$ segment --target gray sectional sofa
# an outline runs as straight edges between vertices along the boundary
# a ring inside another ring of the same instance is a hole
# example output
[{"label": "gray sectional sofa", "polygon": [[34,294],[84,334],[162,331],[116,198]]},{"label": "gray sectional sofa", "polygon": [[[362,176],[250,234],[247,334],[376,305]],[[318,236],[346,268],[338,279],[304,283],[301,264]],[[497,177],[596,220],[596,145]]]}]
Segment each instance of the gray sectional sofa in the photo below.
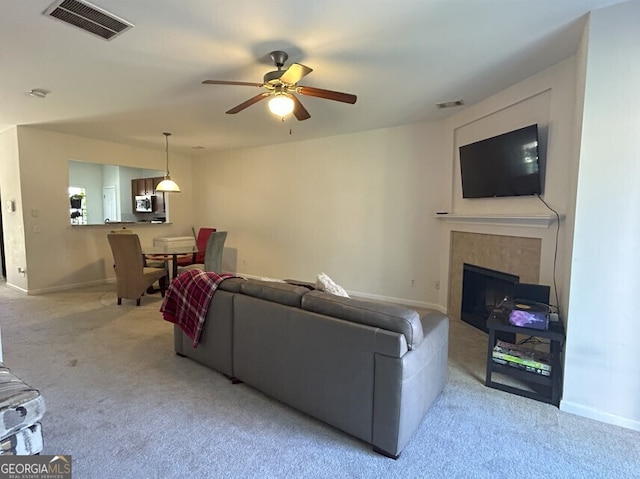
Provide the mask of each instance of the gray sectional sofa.
[{"label": "gray sectional sofa", "polygon": [[434,311],[421,315],[415,311],[397,305],[337,296],[311,289],[303,285],[232,278],[222,282],[214,294],[197,349],[178,326],[174,326],[175,352],[208,366],[234,380],[243,382],[282,402],[373,445],[375,451],[396,459],[421,423],[428,410],[443,389],[447,378],[448,317]]}]

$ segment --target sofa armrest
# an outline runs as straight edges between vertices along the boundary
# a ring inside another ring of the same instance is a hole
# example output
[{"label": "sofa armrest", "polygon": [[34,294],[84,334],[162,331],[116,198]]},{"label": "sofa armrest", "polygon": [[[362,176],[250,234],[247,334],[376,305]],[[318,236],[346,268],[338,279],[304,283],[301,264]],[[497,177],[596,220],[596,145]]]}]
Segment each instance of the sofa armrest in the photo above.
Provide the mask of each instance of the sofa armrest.
[{"label": "sofa armrest", "polygon": [[375,378],[373,432],[372,444],[385,454],[395,458],[402,451],[420,425],[427,412],[443,389],[447,378],[447,372],[449,321],[447,317],[440,313],[433,312],[423,315],[421,319],[424,325],[424,339],[418,347],[401,358],[396,358],[380,354],[375,355]]}]

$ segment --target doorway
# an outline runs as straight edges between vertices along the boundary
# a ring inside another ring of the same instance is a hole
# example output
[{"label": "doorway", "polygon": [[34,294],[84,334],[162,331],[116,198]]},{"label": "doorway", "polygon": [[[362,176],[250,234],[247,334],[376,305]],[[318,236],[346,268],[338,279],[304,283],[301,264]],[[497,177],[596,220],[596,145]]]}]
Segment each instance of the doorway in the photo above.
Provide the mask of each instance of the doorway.
[{"label": "doorway", "polygon": [[115,221],[120,221],[120,215],[118,214],[117,203],[117,197],[116,186],[103,186],[103,214],[105,223],[108,220],[112,222]]}]

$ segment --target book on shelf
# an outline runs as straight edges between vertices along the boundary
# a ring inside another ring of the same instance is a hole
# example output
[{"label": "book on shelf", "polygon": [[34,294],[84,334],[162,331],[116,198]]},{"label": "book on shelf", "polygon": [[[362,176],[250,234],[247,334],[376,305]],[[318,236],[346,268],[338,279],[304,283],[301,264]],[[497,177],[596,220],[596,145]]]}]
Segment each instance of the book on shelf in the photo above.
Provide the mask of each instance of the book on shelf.
[{"label": "book on shelf", "polygon": [[543,371],[550,373],[552,369],[550,354],[532,349],[498,340],[492,351],[492,359],[505,361],[510,365],[518,365],[525,366],[521,369],[531,368],[531,372]]},{"label": "book on shelf", "polygon": [[534,367],[515,362],[509,361],[504,359],[493,357],[492,360],[496,363],[516,368],[522,370],[534,373],[545,376],[551,376],[551,371],[538,368],[534,368]]}]

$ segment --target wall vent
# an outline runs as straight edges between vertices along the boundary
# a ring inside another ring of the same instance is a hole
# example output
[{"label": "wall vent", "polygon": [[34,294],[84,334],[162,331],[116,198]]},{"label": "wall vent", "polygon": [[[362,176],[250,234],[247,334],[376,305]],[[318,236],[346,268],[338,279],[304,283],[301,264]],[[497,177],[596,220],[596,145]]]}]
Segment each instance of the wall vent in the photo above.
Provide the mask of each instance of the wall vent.
[{"label": "wall vent", "polygon": [[129,29],[134,25],[108,12],[85,1],[75,0],[57,0],[44,11],[43,14],[79,28],[94,35],[98,36],[104,39],[109,40]]}]

